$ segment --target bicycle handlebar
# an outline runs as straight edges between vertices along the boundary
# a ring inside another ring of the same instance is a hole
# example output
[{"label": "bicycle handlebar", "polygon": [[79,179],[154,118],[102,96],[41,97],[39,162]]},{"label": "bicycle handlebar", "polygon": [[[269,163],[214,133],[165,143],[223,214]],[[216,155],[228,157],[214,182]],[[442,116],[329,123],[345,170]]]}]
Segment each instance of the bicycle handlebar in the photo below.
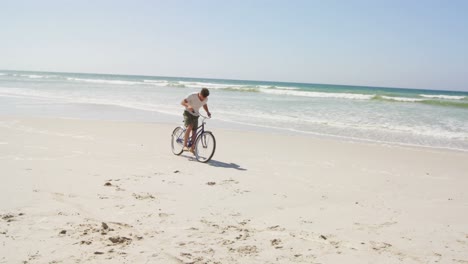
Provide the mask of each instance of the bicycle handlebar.
[{"label": "bicycle handlebar", "polygon": [[199,111],[198,113],[194,111],[191,113],[195,114],[199,114],[198,115],[205,119],[211,119],[211,117],[206,116],[202,115]]},{"label": "bicycle handlebar", "polygon": [[211,117],[205,116],[199,113],[199,117],[200,116],[205,119],[211,119]]}]

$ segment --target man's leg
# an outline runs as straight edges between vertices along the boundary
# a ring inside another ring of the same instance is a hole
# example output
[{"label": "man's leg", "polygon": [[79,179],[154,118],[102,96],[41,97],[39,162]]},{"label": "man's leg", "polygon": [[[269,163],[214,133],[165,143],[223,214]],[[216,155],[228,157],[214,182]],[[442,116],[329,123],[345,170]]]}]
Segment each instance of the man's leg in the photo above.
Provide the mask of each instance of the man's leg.
[{"label": "man's leg", "polygon": [[192,130],[192,125],[188,125],[185,133],[184,140],[184,147],[187,147],[188,139],[189,135]]},{"label": "man's leg", "polygon": [[194,152],[195,145],[196,135],[197,128],[196,127],[192,129],[192,138],[193,140],[190,151],[193,152]]}]

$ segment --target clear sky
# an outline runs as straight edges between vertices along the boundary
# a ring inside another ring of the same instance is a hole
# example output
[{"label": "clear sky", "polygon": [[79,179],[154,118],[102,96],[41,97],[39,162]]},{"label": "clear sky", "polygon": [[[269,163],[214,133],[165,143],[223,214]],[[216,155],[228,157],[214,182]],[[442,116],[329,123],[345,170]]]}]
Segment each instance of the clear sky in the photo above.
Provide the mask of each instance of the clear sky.
[{"label": "clear sky", "polygon": [[427,0],[393,0],[289,1],[281,0],[257,1],[253,0],[221,1],[169,0],[165,1],[119,0],[44,0],[38,1],[0,0],[0,69],[128,74],[260,80],[418,88],[458,90],[468,91],[468,1],[462,0],[437,1]]}]

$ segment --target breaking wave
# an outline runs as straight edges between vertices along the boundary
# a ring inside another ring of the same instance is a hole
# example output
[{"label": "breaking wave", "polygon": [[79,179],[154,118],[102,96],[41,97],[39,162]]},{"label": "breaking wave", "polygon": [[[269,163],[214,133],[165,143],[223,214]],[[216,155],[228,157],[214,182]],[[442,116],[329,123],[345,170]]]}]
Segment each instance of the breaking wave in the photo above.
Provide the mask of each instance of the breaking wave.
[{"label": "breaking wave", "polygon": [[268,93],[268,94],[285,95],[301,96],[305,97],[326,98],[339,98],[348,99],[365,100],[369,100],[371,99],[376,95],[372,94],[364,94],[342,93],[332,93],[322,92],[304,91],[292,90],[270,89],[261,89],[261,92]]},{"label": "breaking wave", "polygon": [[466,98],[466,96],[462,96],[444,95],[430,95],[420,94],[421,97],[428,98],[444,99],[449,100],[462,100]]}]

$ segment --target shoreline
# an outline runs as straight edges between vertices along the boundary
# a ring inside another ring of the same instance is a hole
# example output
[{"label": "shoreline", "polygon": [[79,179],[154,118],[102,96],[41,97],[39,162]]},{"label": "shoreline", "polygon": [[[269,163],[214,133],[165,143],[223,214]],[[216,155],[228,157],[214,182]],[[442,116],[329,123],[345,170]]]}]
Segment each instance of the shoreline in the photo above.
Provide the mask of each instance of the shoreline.
[{"label": "shoreline", "polygon": [[232,263],[400,263],[461,262],[468,261],[468,234],[466,228],[468,195],[465,190],[468,180],[464,174],[468,169],[468,153],[336,141],[303,136],[220,129],[213,129],[218,145],[212,161],[206,164],[198,163],[190,154],[172,155],[170,148],[170,134],[175,124],[0,116],[0,161],[3,183],[0,188],[0,263],[34,262],[43,263],[122,263],[202,263],[209,262]]},{"label": "shoreline", "polygon": [[[328,140],[346,143],[350,143],[367,144],[380,146],[423,149],[430,151],[446,151],[453,152],[468,153],[468,149],[453,148],[449,147],[428,146],[410,143],[406,143],[386,141],[334,135],[280,128],[261,125],[247,124],[239,122],[233,122],[214,119],[208,121],[208,130],[212,129],[219,129],[231,131],[241,131],[257,133],[262,133],[292,136],[310,137],[317,140]],[[91,117],[89,114],[72,116],[68,113],[64,116],[54,116],[57,114],[43,114],[33,115],[30,113],[20,113],[0,114],[0,118],[24,118],[77,120],[90,121],[115,122],[156,124],[171,125],[175,127],[183,124],[182,119],[182,115],[170,114],[161,112],[141,110],[119,106],[109,105],[102,105],[98,104],[94,107],[105,109],[110,114],[105,117]],[[74,104],[80,106],[90,107],[88,104]]]}]

